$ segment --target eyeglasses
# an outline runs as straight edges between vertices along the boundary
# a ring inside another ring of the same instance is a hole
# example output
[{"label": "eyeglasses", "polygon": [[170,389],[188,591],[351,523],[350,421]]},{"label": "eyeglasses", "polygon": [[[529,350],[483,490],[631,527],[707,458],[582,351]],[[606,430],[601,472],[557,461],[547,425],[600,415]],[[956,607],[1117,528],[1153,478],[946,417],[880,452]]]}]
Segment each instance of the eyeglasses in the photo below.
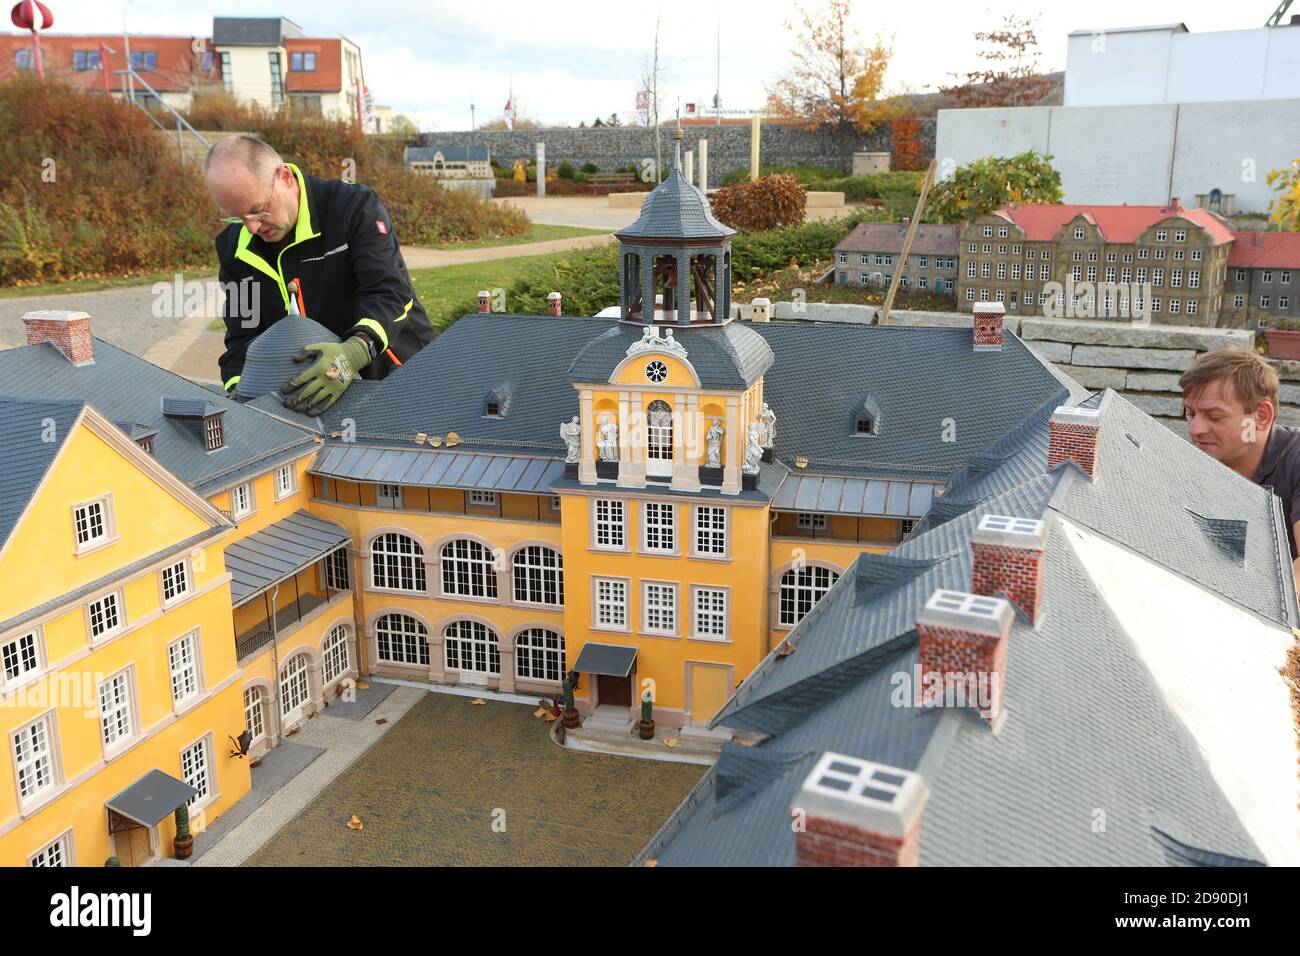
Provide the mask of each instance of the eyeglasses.
[{"label": "eyeglasses", "polygon": [[219,217],[219,222],[231,224],[241,224],[246,221],[254,221],[261,222],[267,220],[271,214],[270,205],[274,195],[276,181],[280,167],[278,165],[273,173],[270,193],[262,205],[266,207],[263,211],[240,216],[224,217]]}]

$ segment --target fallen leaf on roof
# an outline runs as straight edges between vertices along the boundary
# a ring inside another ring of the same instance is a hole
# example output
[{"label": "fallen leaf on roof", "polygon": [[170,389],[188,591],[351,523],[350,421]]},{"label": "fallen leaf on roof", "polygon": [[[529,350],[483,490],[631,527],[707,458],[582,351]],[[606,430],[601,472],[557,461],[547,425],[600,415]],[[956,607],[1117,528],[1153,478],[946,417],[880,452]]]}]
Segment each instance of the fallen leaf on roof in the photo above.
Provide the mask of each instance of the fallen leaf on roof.
[{"label": "fallen leaf on roof", "polygon": [[364,829],[364,823],[354,814],[353,814],[347,824],[348,828],[355,831],[359,831]]},{"label": "fallen leaf on roof", "polygon": [[477,698],[470,702],[474,705],[485,705],[486,701],[481,698]]},{"label": "fallen leaf on roof", "polygon": [[675,748],[678,744],[678,739],[674,737],[669,737],[664,739],[664,745],[670,748]]}]

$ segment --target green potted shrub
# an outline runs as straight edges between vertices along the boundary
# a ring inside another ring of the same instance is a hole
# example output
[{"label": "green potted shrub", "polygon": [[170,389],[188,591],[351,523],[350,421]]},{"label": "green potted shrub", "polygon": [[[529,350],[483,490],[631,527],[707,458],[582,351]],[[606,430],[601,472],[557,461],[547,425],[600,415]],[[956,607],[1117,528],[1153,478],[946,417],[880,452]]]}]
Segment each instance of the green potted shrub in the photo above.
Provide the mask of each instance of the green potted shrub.
[{"label": "green potted shrub", "polygon": [[1270,357],[1280,359],[1300,359],[1300,323],[1295,320],[1282,319],[1272,321],[1262,329],[1268,344],[1268,352]]},{"label": "green potted shrub", "polygon": [[105,860],[104,867],[121,867],[120,859],[116,856],[111,856]]},{"label": "green potted shrub", "polygon": [[193,836],[190,829],[188,806],[183,804],[175,810],[176,829],[176,835],[173,842],[176,859],[186,859],[191,855],[193,847]]},{"label": "green potted shrub", "polygon": [[574,692],[577,681],[577,674],[571,670],[564,679],[562,699],[563,703],[562,722],[565,729],[577,729],[580,725],[580,717],[575,705]]},{"label": "green potted shrub", "polygon": [[641,714],[638,729],[640,739],[645,740],[654,739],[655,723],[653,719],[653,704],[654,700],[652,689],[648,687],[642,692],[641,707]]}]

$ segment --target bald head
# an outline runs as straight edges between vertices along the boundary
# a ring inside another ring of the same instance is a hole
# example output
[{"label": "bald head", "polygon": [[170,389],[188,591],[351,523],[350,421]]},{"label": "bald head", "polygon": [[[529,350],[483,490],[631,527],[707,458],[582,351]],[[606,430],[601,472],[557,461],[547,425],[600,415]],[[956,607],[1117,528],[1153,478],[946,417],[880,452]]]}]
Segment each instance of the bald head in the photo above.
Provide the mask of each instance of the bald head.
[{"label": "bald head", "polygon": [[243,217],[244,229],[271,242],[278,242],[293,228],[298,216],[298,189],[294,174],[271,146],[254,136],[240,135],[221,140],[210,149],[205,164],[205,176],[208,188],[223,217]]}]

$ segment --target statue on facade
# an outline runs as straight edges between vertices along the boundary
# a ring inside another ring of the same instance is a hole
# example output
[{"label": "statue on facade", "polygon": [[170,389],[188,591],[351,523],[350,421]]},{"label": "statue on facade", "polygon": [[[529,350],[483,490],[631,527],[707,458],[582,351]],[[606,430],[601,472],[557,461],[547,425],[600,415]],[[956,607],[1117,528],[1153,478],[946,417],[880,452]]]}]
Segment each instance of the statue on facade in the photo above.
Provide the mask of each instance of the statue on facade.
[{"label": "statue on facade", "polygon": [[721,467],[721,445],[725,432],[720,419],[714,417],[706,434],[707,453],[706,460],[706,467],[715,468]]},{"label": "statue on facade", "polygon": [[619,461],[618,440],[618,427],[611,415],[607,414],[601,417],[597,435],[597,445],[600,461],[615,462]]},{"label": "statue on facade", "polygon": [[775,427],[776,417],[774,412],[766,402],[764,401],[760,417],[763,428],[763,433],[761,444],[764,449],[770,449],[774,446],[775,438]]},{"label": "statue on facade", "polygon": [[759,421],[748,424],[747,439],[744,464],[742,468],[743,473],[753,475],[758,474],[763,452],[761,441],[763,426]]},{"label": "statue on facade", "polygon": [[560,426],[560,436],[567,446],[566,463],[577,463],[580,457],[581,435],[581,429],[579,418],[576,414],[569,422],[562,422]]}]

